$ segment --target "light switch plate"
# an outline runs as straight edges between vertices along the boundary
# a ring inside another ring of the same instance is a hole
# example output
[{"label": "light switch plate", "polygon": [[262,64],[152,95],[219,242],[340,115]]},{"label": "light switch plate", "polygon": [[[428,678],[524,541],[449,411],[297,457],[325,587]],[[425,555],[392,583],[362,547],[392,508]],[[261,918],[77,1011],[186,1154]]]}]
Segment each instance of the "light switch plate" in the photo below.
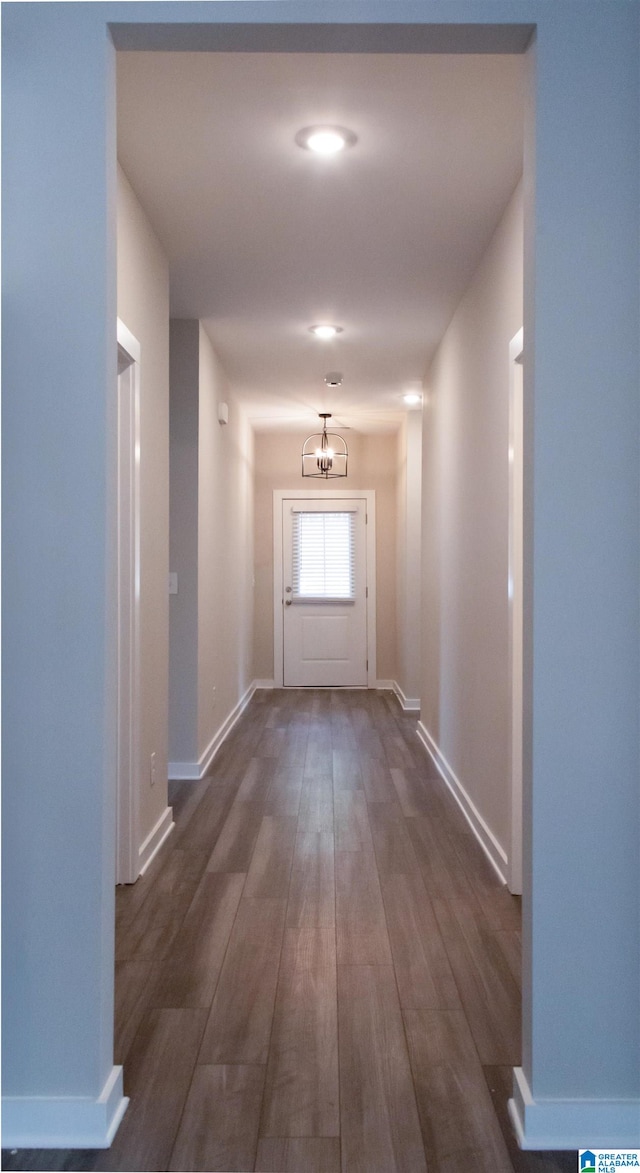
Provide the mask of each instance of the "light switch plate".
[{"label": "light switch plate", "polygon": [[177,595],[178,591],[178,579],[177,572],[169,572],[168,577],[168,587],[170,595]]}]

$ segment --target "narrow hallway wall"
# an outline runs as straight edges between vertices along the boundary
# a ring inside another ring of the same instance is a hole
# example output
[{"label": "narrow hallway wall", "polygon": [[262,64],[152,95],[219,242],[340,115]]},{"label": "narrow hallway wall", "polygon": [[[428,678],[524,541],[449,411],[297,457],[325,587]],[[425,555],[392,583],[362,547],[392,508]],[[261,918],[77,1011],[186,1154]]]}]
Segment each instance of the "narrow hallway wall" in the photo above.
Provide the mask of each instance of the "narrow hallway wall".
[{"label": "narrow hallway wall", "polygon": [[198,758],[198,695],[196,670],[198,651],[198,503],[199,361],[199,322],[195,320],[172,320],[170,324],[170,568],[177,576],[177,593],[170,595],[169,754],[172,763],[194,761]]},{"label": "narrow hallway wall", "polygon": [[[251,430],[232,394],[224,372],[205,329],[195,320],[172,320],[171,324],[171,570],[177,574],[178,593],[171,597],[170,777],[196,778],[201,776],[239,707],[244,701],[251,686],[253,615],[253,439]],[[219,423],[218,405],[223,402],[229,407],[229,424]]]},{"label": "narrow hallway wall", "polygon": [[397,674],[396,679],[401,702],[407,709],[416,710],[420,709],[422,603],[421,560],[422,464],[422,413],[418,410],[408,411],[405,422],[399,434],[397,512]]},{"label": "narrow hallway wall", "polygon": [[[204,328],[199,328],[200,391],[199,405],[198,526],[198,753],[201,761],[225,723],[243,701],[252,681],[253,627],[253,434],[229,388],[226,377]],[[218,422],[218,403],[225,401],[229,410],[229,423],[224,425]]]},{"label": "narrow hallway wall", "polygon": [[422,708],[421,722],[506,854],[509,844],[509,722],[510,718],[507,575],[508,567],[508,434],[509,342],[523,324],[523,251],[522,190],[518,186],[441,343],[428,375],[423,425],[423,614],[424,646],[421,690]]},{"label": "narrow hallway wall", "polygon": [[[140,744],[139,837],[143,844],[167,808],[168,706],[169,619],[167,585],[169,554],[169,272],[167,259],[145,213],[121,167],[118,171],[118,315],[141,346],[140,379],[140,682],[141,705]],[[151,785],[151,753],[156,753],[155,784]]]}]

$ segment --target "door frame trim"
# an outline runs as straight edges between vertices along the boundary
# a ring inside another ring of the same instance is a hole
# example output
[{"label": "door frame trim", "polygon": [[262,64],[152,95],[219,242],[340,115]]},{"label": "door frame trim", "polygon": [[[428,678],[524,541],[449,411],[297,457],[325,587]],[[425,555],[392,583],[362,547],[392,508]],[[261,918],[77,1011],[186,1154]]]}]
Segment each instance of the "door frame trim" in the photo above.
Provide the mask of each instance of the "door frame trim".
[{"label": "door frame trim", "polygon": [[[118,386],[118,605],[118,740],[116,806],[116,884],[134,884],[140,872],[138,791],[140,767],[140,412],[140,374],[141,346],[122,321],[117,319],[117,337],[119,361]],[[122,411],[126,413],[126,424],[121,417]],[[120,382],[126,375],[126,383]]]},{"label": "door frame trim", "polygon": [[367,518],[366,531],[367,637],[367,688],[375,688],[377,679],[376,634],[376,535],[375,490],[339,489],[326,490],[310,489],[273,489],[273,633],[274,688],[284,688],[283,656],[284,644],[283,608],[284,604],[282,507],[284,500],[334,500],[365,499]]},{"label": "door frame trim", "polygon": [[508,888],[514,894],[521,894],[523,886],[523,620],[524,569],[523,562],[524,529],[523,506],[524,459],[523,382],[521,370],[524,351],[524,331],[522,327],[509,343],[509,443],[511,454],[509,465],[509,588],[508,596],[509,618],[510,748],[510,838],[508,868]]}]

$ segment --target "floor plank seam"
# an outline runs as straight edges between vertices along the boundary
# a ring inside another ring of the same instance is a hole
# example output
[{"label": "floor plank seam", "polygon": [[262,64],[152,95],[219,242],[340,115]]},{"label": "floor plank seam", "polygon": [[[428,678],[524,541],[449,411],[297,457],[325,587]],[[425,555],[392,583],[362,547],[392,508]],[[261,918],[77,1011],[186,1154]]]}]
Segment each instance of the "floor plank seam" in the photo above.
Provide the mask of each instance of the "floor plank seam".
[{"label": "floor plank seam", "polygon": [[263,1136],[262,1129],[264,1122],[264,1116],[267,1091],[267,1075],[269,1068],[269,1061],[271,1056],[275,1016],[282,971],[282,960],[287,929],[287,917],[291,888],[291,880],[295,850],[295,840],[297,836],[297,826],[294,841],[294,847],[290,861],[283,929],[280,945],[277,976],[271,1020],[265,1067],[265,1074],[260,1111],[258,1119],[258,1125],[256,1141],[256,1150],[254,1160],[254,1170],[256,1166],[259,1143]]},{"label": "floor plank seam", "polygon": [[342,1168],[342,1079],[340,1059],[341,1052],[340,1035],[339,997],[338,990],[338,924],[337,901],[337,874],[336,870],[337,856],[337,850],[335,828],[335,782],[332,767],[332,772],[333,846],[334,899],[334,939],[336,1006],[336,1037],[337,1059],[337,1086],[338,1106],[340,1162]]},{"label": "floor plank seam", "polygon": [[177,1145],[182,1123],[184,1118],[189,1097],[193,1086],[196,1069],[198,1065],[197,1059],[199,1054],[196,1052],[196,1057],[194,1062],[186,1095],[183,1102],[182,1108],[175,1132],[168,1161],[166,1167],[167,1171],[171,1167],[175,1150]]}]

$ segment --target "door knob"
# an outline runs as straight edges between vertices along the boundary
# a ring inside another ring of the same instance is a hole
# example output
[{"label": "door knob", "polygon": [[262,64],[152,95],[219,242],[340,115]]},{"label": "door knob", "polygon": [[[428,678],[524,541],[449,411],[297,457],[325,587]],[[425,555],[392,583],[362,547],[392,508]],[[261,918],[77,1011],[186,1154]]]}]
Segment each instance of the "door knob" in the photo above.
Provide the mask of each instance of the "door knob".
[{"label": "door knob", "polygon": [[291,606],[292,604],[292,600],[290,599],[285,600],[285,606]]}]

